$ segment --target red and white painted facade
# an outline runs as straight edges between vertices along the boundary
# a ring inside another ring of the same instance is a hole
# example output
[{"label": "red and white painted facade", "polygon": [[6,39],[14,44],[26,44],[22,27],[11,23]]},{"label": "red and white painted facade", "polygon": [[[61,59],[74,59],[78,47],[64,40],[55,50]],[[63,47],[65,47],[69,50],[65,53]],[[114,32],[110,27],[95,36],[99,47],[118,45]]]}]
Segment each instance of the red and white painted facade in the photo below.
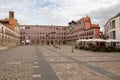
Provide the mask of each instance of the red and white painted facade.
[{"label": "red and white painted facade", "polygon": [[87,16],[82,18],[79,20],[75,22],[77,23],[73,25],[72,30],[70,30],[70,26],[71,28],[70,24],[69,26],[56,26],[50,25],[52,26],[46,25],[20,25],[21,37],[21,41],[25,41],[26,39],[30,39],[32,43],[43,44],[52,44],[56,43],[54,44],[62,43],[60,44],[67,43],[73,41],[75,41],[79,39],[85,39],[100,38],[100,28],[98,24],[92,24],[91,21],[90,17]]}]

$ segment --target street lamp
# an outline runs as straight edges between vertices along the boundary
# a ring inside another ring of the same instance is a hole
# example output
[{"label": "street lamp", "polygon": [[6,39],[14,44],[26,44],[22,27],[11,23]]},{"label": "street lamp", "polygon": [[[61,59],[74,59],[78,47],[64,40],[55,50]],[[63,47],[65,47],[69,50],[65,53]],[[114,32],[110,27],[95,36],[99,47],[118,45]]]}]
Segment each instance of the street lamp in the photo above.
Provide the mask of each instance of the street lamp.
[{"label": "street lamp", "polygon": [[55,32],[51,32],[51,33],[53,37],[53,45],[55,48],[55,43],[54,39],[55,35]]},{"label": "street lamp", "polygon": [[60,44],[60,26],[59,29],[59,49],[61,49]]},{"label": "street lamp", "polygon": [[60,27],[56,29],[59,30],[58,36],[57,40],[58,39],[59,50],[60,48],[61,50],[60,43]]},{"label": "street lamp", "polygon": [[[68,23],[70,27],[70,31],[73,37],[73,28],[76,23],[76,22],[72,20],[72,21]],[[74,42],[72,38],[72,54],[74,52],[73,48],[74,44],[73,45]]]}]

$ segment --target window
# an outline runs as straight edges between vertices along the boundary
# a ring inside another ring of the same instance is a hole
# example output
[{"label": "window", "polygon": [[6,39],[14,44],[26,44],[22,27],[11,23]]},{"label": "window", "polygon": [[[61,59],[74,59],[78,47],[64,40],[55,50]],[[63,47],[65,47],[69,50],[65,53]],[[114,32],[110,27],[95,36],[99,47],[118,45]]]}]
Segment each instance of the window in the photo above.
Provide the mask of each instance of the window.
[{"label": "window", "polygon": [[27,29],[27,27],[24,28]]},{"label": "window", "polygon": [[112,23],[112,29],[115,28],[115,20],[113,20]]},{"label": "window", "polygon": [[30,27],[27,28],[30,29]]},{"label": "window", "polygon": [[22,37],[19,38],[22,39]]},{"label": "window", "polygon": [[112,31],[112,38],[115,39],[116,39],[116,32],[114,31]]},{"label": "window", "polygon": [[25,26],[23,26],[23,29],[25,29]]},{"label": "window", "polygon": [[112,29],[112,26],[110,21],[110,25],[109,29]]}]

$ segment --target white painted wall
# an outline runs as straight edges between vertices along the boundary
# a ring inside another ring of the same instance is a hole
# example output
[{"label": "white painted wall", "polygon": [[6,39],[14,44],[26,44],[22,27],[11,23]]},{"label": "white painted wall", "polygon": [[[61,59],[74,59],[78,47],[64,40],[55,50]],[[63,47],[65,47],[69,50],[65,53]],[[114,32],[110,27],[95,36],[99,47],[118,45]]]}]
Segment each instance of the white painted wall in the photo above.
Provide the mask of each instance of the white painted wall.
[{"label": "white painted wall", "polygon": [[[103,27],[106,28],[105,30],[106,33],[105,34],[106,37],[108,33],[109,39],[111,38],[110,35],[111,37],[110,32],[115,31],[116,31],[116,39],[119,40],[120,40],[120,16],[117,17],[113,18],[111,20],[110,19],[108,23],[107,21],[107,24]],[[110,21],[111,23],[114,19],[115,21],[115,28],[114,29],[110,29]],[[107,32],[106,30],[107,28],[108,30]]]}]

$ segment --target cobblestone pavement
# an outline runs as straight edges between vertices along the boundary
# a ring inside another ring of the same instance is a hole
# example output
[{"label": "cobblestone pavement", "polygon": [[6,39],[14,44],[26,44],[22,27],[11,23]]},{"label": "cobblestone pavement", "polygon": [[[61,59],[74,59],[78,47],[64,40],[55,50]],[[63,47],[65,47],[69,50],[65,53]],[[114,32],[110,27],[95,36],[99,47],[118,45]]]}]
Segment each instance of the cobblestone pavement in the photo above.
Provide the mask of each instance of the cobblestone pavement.
[{"label": "cobblestone pavement", "polygon": [[47,61],[52,67],[55,72],[59,78],[61,80],[120,80],[120,53],[112,52],[109,53],[105,52],[93,52],[89,51],[81,50],[74,49],[74,53],[72,53],[71,48],[70,46],[62,46],[61,49],[57,49],[51,46],[46,46],[44,47],[40,47],[38,48],[42,51],[41,52]]},{"label": "cobblestone pavement", "polygon": [[32,57],[36,54],[34,54],[35,52],[34,47],[30,46],[20,46],[22,47],[11,48],[6,50],[0,51],[0,80],[32,80],[33,67],[33,63],[34,57]]},{"label": "cobblestone pavement", "polygon": [[0,51],[0,80],[120,80],[120,53],[112,52],[109,53],[105,52],[95,52],[80,50],[74,49],[74,53],[71,52],[71,47],[69,46],[61,46],[61,49],[57,48],[55,48],[52,46],[18,46],[20,47],[8,48],[10,49]]}]

